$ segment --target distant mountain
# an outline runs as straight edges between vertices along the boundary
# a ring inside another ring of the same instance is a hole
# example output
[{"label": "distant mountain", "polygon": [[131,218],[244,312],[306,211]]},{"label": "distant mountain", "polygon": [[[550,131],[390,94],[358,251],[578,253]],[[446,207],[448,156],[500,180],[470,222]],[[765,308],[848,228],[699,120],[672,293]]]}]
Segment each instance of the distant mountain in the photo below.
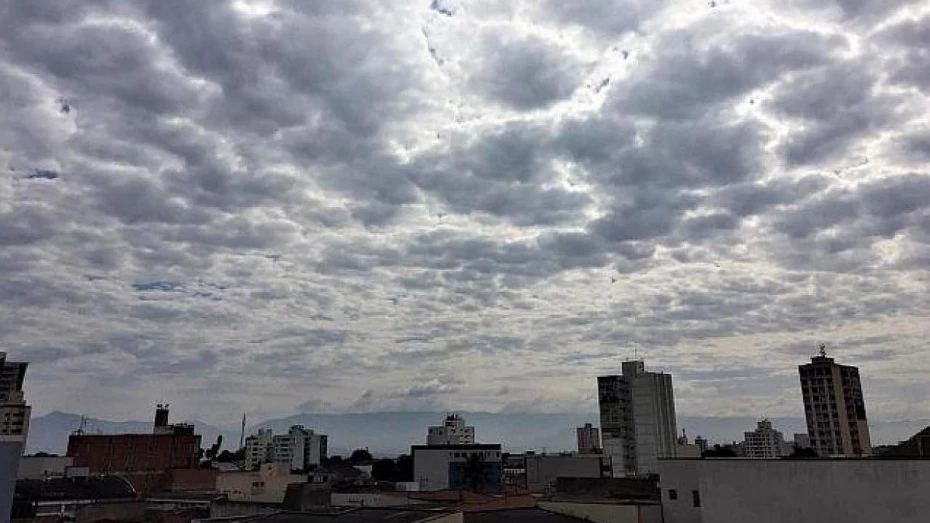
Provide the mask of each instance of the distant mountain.
[{"label": "distant mountain", "polygon": [[[425,443],[426,427],[442,422],[445,413],[429,412],[382,412],[378,413],[302,414],[263,422],[247,429],[248,435],[260,428],[270,428],[282,433],[293,425],[302,425],[328,435],[331,455],[346,455],[353,449],[367,447],[375,455],[391,456],[409,452],[410,445]],[[508,451],[536,450],[552,452],[575,449],[575,428],[586,423],[599,424],[596,415],[588,413],[571,413],[557,414],[461,412],[467,423],[476,427],[476,436],[479,442],[501,442]],[[43,451],[61,453],[66,449],[68,435],[80,425],[80,415],[57,412],[32,418],[27,452]],[[691,439],[700,435],[712,442],[742,441],[744,432],[754,430],[757,419],[750,417],[706,417],[684,416],[678,419],[679,432],[683,427]],[[872,444],[890,444],[906,439],[930,424],[930,420],[871,422]],[[135,421],[115,422],[90,418],[85,429],[89,433],[151,432],[151,422]],[[221,428],[195,421],[189,421],[203,437],[204,448],[214,441],[218,435],[223,434],[225,449],[238,446],[239,431]],[[794,433],[806,432],[804,420],[799,418],[770,418],[774,426],[790,440]]]},{"label": "distant mountain", "polygon": [[[31,418],[26,453],[33,453],[41,451],[61,454],[65,452],[67,447],[68,436],[81,426],[81,415],[55,411],[45,415]],[[88,418],[85,423],[84,428],[85,433],[94,434],[147,433],[152,432],[152,421],[111,421],[92,418]],[[218,435],[222,434],[226,442],[238,444],[239,434],[196,421],[186,421],[195,425],[198,433],[203,436],[203,446],[208,446],[214,442]]]}]

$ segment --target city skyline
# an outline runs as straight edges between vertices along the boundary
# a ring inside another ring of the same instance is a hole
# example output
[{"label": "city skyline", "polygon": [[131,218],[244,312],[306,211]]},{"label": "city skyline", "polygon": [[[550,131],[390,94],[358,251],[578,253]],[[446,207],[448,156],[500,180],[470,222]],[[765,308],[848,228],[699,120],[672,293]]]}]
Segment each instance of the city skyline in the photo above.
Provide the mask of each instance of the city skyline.
[{"label": "city skyline", "polygon": [[219,424],[242,417],[268,420],[302,412],[446,411],[597,412],[595,377],[615,372],[634,352],[675,377],[678,415],[803,416],[795,367],[825,341],[838,360],[861,368],[871,419],[928,418],[930,207],[930,137],[923,116],[930,105],[924,38],[930,24],[925,5],[913,2],[654,2],[642,0],[563,2],[460,0],[314,2],[248,0],[175,4],[116,0],[102,4],[11,2],[0,20],[0,86],[5,122],[0,134],[0,347],[15,361],[31,361],[25,389],[35,416],[57,410],[115,419],[135,419],[157,400],[174,404],[176,416]]}]

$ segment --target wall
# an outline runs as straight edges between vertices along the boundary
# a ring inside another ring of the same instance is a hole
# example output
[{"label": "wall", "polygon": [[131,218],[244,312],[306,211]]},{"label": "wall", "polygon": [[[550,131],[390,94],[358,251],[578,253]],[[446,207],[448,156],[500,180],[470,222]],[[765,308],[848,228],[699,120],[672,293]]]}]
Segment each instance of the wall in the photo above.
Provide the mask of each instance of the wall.
[{"label": "wall", "polygon": [[486,477],[490,478],[496,473],[498,487],[502,481],[502,466],[500,445],[494,444],[481,444],[470,446],[461,446],[451,445],[431,447],[423,446],[412,446],[411,453],[414,463],[414,481],[420,482],[420,491],[432,491],[450,489],[453,485],[449,482],[457,479],[450,477],[456,472],[461,472],[461,465],[466,462],[468,454],[480,452],[485,454],[483,467],[486,471]]},{"label": "wall", "polygon": [[5,438],[0,438],[0,523],[8,523],[10,518],[19,462],[22,451],[22,443],[18,437],[7,437]]},{"label": "wall", "polygon": [[[925,523],[930,510],[930,460],[850,460],[716,460],[668,461],[660,464],[663,501],[667,523],[740,523],[749,521],[756,523],[841,521],[845,523],[872,523],[880,521],[893,521],[897,523]],[[702,508],[693,508],[690,491],[696,488],[700,493]],[[667,489],[679,488],[678,501],[668,501]]]},{"label": "wall", "polygon": [[217,469],[173,469],[168,472],[169,478],[169,485],[168,489],[173,492],[188,491],[213,491],[216,487],[216,481],[218,473]]},{"label": "wall", "polygon": [[258,471],[220,472],[216,479],[216,488],[218,492],[226,494],[231,501],[246,501],[280,503],[284,501],[284,497],[288,484],[295,483],[307,483],[307,476],[300,474],[289,474],[289,463],[262,464]]},{"label": "wall", "polygon": [[25,456],[20,459],[19,466],[18,479],[41,479],[47,477],[63,477],[67,468],[73,465],[73,458],[64,456],[48,457]]},{"label": "wall", "polygon": [[604,503],[543,502],[539,502],[538,507],[549,511],[598,523],[662,523],[662,507],[657,505],[627,505]]},{"label": "wall", "polygon": [[390,507],[429,504],[429,502],[421,500],[408,498],[406,495],[393,495],[375,492],[332,492],[330,499],[331,505],[336,506]]},{"label": "wall", "polygon": [[[545,490],[548,485],[554,486],[557,477],[592,478],[602,477],[602,468],[610,466],[610,458],[606,456],[594,455],[527,455],[526,459],[526,488],[533,492],[539,492]],[[608,468],[607,475],[610,473]]]},{"label": "wall", "polygon": [[195,468],[197,464],[196,454],[200,446],[200,436],[185,434],[122,434],[118,435],[70,435],[67,455],[73,457],[75,466],[87,466],[91,473],[106,473],[167,470],[173,468]]}]

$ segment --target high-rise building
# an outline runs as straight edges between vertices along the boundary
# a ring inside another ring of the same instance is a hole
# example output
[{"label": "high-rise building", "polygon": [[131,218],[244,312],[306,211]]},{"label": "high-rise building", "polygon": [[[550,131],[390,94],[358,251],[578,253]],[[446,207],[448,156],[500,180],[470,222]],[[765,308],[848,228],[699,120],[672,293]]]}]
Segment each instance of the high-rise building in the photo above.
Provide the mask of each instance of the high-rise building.
[{"label": "high-rise building", "polygon": [[598,376],[599,406],[603,452],[611,456],[615,476],[626,476],[656,472],[659,458],[677,457],[677,436],[674,397],[671,374],[645,371],[643,360],[622,362],[622,375]]},{"label": "high-rise building", "polygon": [[576,427],[577,443],[577,449],[579,453],[586,454],[596,453],[600,451],[600,437],[598,428],[594,427],[590,423],[586,423],[583,427]]},{"label": "high-rise building", "polygon": [[5,352],[0,352],[0,521],[8,521],[11,513],[20,459],[24,449],[29,427],[30,409],[24,400],[23,387],[27,363],[7,361]]},{"label": "high-rise building", "polygon": [[274,435],[271,429],[259,429],[258,433],[245,439],[245,465],[247,470],[255,470],[265,463],[285,463],[289,465],[290,470],[304,470],[313,465],[319,465],[327,456],[327,436],[305,428],[299,424],[290,428],[287,434]]},{"label": "high-rise building", "polygon": [[757,427],[753,432],[744,432],[744,456],[750,458],[775,458],[787,455],[787,447],[782,433],[774,429],[771,423],[767,418],[757,422]]},{"label": "high-rise building", "polygon": [[871,454],[871,444],[858,367],[835,364],[834,359],[826,356],[824,345],[821,345],[819,355],[812,358],[811,363],[799,366],[799,371],[806,418],[811,447],[822,457],[833,456],[863,456]]},{"label": "high-rise building", "polygon": [[463,418],[456,414],[450,414],[445,419],[443,425],[439,426],[431,426],[428,428],[427,445],[473,445],[475,442],[475,431],[473,426],[466,426]]},{"label": "high-rise building", "polygon": [[28,364],[24,362],[18,362],[6,361],[6,352],[0,352],[0,436],[6,436],[19,437],[25,443],[28,433],[31,408],[26,404],[23,391],[23,385]]}]

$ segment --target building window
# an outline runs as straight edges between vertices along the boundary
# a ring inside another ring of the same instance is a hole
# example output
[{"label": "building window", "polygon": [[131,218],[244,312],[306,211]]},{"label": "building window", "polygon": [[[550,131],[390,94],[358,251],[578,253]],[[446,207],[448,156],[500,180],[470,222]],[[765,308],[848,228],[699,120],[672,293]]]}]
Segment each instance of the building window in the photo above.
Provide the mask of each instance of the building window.
[{"label": "building window", "polygon": [[668,499],[671,500],[677,500],[678,498],[678,494],[676,489],[668,489]]},{"label": "building window", "polygon": [[693,504],[694,507],[701,507],[701,502],[700,495],[698,490],[693,490],[692,492]]}]

